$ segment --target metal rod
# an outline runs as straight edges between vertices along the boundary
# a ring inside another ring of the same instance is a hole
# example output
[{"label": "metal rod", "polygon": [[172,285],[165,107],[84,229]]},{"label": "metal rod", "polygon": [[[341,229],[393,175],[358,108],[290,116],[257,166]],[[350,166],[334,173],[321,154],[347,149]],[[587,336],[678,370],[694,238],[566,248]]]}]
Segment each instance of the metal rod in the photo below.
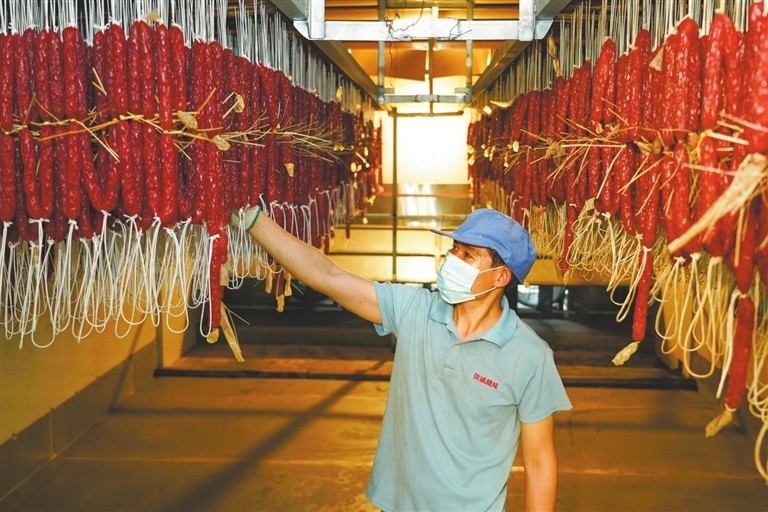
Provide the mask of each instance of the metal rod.
[{"label": "metal rod", "polygon": [[398,219],[398,166],[397,162],[398,116],[397,108],[393,108],[391,114],[393,121],[393,127],[392,131],[393,135],[392,150],[393,157],[392,162],[393,175],[392,182],[392,281],[397,283],[397,241]]}]

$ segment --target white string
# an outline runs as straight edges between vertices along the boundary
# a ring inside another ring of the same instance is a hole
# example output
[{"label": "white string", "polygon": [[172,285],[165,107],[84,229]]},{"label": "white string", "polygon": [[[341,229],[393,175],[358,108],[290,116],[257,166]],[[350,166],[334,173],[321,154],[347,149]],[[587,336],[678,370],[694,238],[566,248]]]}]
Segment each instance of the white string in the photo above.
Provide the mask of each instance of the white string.
[{"label": "white string", "polygon": [[154,327],[159,327],[160,321],[161,307],[159,301],[161,291],[162,279],[159,274],[162,269],[158,264],[158,240],[161,230],[161,221],[156,215],[145,239],[146,246],[143,269],[145,297],[145,312],[151,319]]},{"label": "white string", "polygon": [[4,283],[2,290],[1,288],[2,295],[0,296],[1,306],[0,314],[2,318],[4,329],[5,339],[9,339],[13,336],[14,326],[14,305],[11,299],[13,296],[11,293],[13,285],[13,276],[15,275],[16,247],[18,244],[12,243],[8,243],[6,252],[6,244],[3,245],[4,254],[3,255],[4,263],[7,261],[5,268],[7,272],[0,277]]},{"label": "white string", "polygon": [[29,322],[30,312],[33,302],[32,297],[33,275],[31,261],[31,251],[29,243],[19,244],[21,258],[19,269],[19,280],[18,287],[24,287],[22,293],[16,295],[18,302],[18,315],[16,318],[18,325],[18,331],[15,332],[19,335],[19,350],[23,345],[24,337],[29,333],[27,326]]},{"label": "white string", "polygon": [[312,241],[312,228],[311,213],[310,204],[299,206],[299,211],[302,217],[303,221],[303,227],[301,235],[301,239],[310,245]]},{"label": "white string", "polygon": [[[9,227],[13,224],[7,221],[3,223],[2,234],[0,240],[0,250],[2,253],[0,259],[0,315],[2,315],[3,325],[5,326],[6,338],[9,338],[8,333],[10,320],[8,316],[8,312],[11,307],[10,297],[8,292],[11,290],[12,274],[9,265],[13,251],[7,243]],[[9,253],[6,259],[6,247]]]},{"label": "white string", "polygon": [[299,231],[299,226],[297,208],[295,204],[284,203],[285,212],[286,211],[290,212],[290,216],[285,216],[288,217],[285,222],[290,224],[289,233],[293,234],[297,238],[301,239],[301,234]]},{"label": "white string", "polygon": [[[766,371],[768,368],[768,311],[762,311],[758,308],[756,314],[759,318],[756,324],[752,362],[753,369],[752,374],[752,381],[748,387],[749,391],[748,398],[752,414],[764,421],[768,421],[768,379]],[[758,283],[755,288],[755,292],[754,303],[758,305],[763,304],[761,296],[761,287]]]},{"label": "white string", "polygon": [[721,373],[716,393],[717,399],[721,396],[730,367],[732,361],[734,344],[735,332],[734,320],[736,315],[736,304],[742,295],[738,290],[734,290],[731,295],[728,309],[729,313],[728,317],[726,335],[724,356]]},{"label": "white string", "polygon": [[[200,303],[202,306],[202,313],[200,316],[200,333],[207,337],[213,330],[211,321],[212,317],[211,310],[211,262],[213,258],[213,250],[214,242],[221,235],[215,234],[207,238],[206,250],[207,256],[203,258],[206,262],[205,269],[203,273],[199,288],[200,292]],[[206,315],[204,314],[207,304],[209,312],[207,319],[208,321],[207,327],[204,323]]]},{"label": "white string", "polygon": [[[137,215],[127,217],[127,223],[122,224],[123,229],[121,238],[122,243],[117,252],[113,254],[117,263],[116,267],[115,314],[114,330],[117,337],[121,339],[127,336],[133,327],[141,324],[144,320],[145,316],[139,306],[138,299],[130,300],[131,297],[141,297],[142,293],[143,274],[137,267],[143,266],[142,241],[142,233],[136,222]],[[125,330],[121,332],[121,321],[126,324]],[[127,316],[130,310],[130,318]]]},{"label": "white string", "polygon": [[[119,282],[123,255],[122,250],[126,227],[124,223],[117,218],[113,218],[113,229],[105,232],[107,236],[105,240],[104,249],[104,269],[102,273],[105,277],[103,290],[105,315],[108,319],[116,318],[120,307],[121,288]],[[106,216],[103,223],[107,223]]]},{"label": "white string", "polygon": [[18,313],[19,305],[16,300],[23,296],[23,291],[22,287],[24,280],[24,270],[27,266],[28,257],[24,257],[28,252],[27,244],[21,241],[10,243],[9,247],[8,274],[10,280],[8,288],[8,309],[9,320],[6,329],[8,339],[17,334],[21,334],[21,321]]},{"label": "white string", "polygon": [[[101,307],[103,296],[103,289],[105,285],[102,275],[103,270],[106,265],[103,260],[103,254],[105,233],[102,231],[95,234],[90,241],[90,259],[87,266],[88,272],[84,273],[83,277],[83,281],[90,281],[90,285],[84,290],[83,301],[83,308],[80,329],[76,337],[79,341],[94,331],[100,332],[99,328],[103,326],[103,322],[99,321],[99,311]],[[88,326],[87,334],[84,330],[86,323]]]},{"label": "white string", "polygon": [[76,221],[68,220],[69,227],[67,236],[64,240],[56,244],[54,257],[55,261],[55,273],[53,283],[51,310],[51,319],[54,335],[61,333],[68,328],[72,317],[72,305],[71,300],[73,283],[72,260],[73,235],[77,225]]},{"label": "white string", "polygon": [[191,279],[191,300],[190,307],[195,308],[205,304],[208,298],[209,280],[209,251],[208,236],[203,226],[197,225],[193,225],[190,234],[190,239],[189,248],[191,252],[188,259],[188,265],[191,261],[190,277]]},{"label": "white string", "polygon": [[97,264],[95,269],[94,280],[97,284],[93,298],[95,306],[93,309],[93,316],[91,320],[91,324],[97,333],[104,332],[109,321],[110,317],[110,303],[111,291],[109,285],[111,282],[112,269],[109,260],[109,251],[111,246],[109,240],[114,237],[114,232],[108,229],[108,220],[110,215],[107,211],[102,211],[102,224],[100,232],[94,237],[94,247],[95,257]]},{"label": "white string", "polygon": [[[188,288],[184,264],[184,249],[174,230],[166,229],[165,248],[162,265],[167,268],[165,284],[166,295],[165,324],[169,331],[177,334],[185,331],[189,324],[186,299]],[[177,329],[171,325],[171,319],[181,317],[185,319],[181,328]],[[176,224],[176,229],[186,230],[190,222],[185,222]],[[178,299],[174,300],[177,295]]]},{"label": "white string", "polygon": [[[75,338],[79,341],[90,334],[92,330],[92,326],[88,319],[92,308],[92,301],[96,263],[95,260],[95,252],[92,248],[92,241],[83,239],[80,239],[79,252],[80,259],[79,260],[82,264],[82,271],[78,280],[79,286],[76,287],[76,292],[73,301],[74,305],[72,314],[73,320],[72,330]],[[79,328],[75,330],[75,324],[79,324]]]}]

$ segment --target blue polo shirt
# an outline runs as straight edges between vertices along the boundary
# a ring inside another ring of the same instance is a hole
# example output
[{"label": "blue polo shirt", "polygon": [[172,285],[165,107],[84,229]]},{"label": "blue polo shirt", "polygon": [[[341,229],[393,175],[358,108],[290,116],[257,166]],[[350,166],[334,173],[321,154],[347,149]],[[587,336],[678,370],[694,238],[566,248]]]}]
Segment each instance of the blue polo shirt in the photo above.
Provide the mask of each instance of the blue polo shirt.
[{"label": "blue polo shirt", "polygon": [[571,405],[555,365],[551,349],[532,329],[520,320],[503,297],[503,315],[495,326],[479,338],[460,342],[453,318],[453,307],[427,289],[389,283],[374,283],[383,324],[374,326],[379,334],[395,333],[397,343],[388,396],[377,450],[365,494],[374,506],[386,511],[500,511],[504,509],[509,474],[518,446],[521,422],[538,422],[557,411],[570,409]]}]

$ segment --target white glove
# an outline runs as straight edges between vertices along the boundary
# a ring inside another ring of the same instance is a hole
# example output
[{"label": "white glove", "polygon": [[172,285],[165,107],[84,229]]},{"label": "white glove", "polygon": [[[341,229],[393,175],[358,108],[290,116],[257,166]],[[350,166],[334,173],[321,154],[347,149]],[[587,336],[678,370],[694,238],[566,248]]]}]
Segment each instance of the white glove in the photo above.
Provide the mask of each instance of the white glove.
[{"label": "white glove", "polygon": [[244,227],[246,232],[249,232],[256,222],[262,209],[259,205],[233,212],[231,216],[230,223],[234,228]]}]

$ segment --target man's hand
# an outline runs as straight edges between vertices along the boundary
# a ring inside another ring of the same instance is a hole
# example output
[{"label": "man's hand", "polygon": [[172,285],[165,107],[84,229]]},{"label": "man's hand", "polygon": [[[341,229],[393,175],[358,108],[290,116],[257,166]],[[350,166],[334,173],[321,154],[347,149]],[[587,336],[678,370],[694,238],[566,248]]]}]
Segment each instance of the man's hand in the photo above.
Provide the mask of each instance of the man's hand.
[{"label": "man's hand", "polygon": [[237,229],[241,226],[245,229],[246,232],[249,232],[256,222],[262,210],[261,206],[257,205],[252,207],[233,212],[230,221],[231,226]]}]

